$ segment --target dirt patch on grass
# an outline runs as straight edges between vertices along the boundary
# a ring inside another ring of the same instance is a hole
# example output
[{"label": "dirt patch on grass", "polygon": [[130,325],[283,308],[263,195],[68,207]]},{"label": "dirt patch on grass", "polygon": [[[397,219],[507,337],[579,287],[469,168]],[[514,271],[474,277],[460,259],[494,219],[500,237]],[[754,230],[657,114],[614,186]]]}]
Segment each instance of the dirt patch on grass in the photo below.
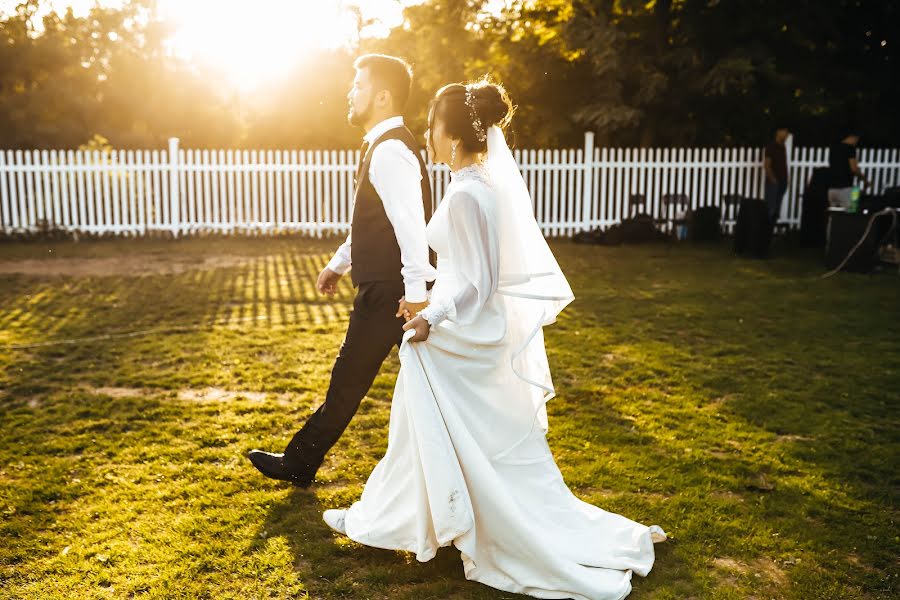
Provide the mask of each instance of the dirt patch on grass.
[{"label": "dirt patch on grass", "polygon": [[572,487],[573,491],[580,497],[586,497],[599,496],[605,498],[609,498],[625,496],[636,496],[651,502],[663,502],[671,499],[674,495],[659,492],[643,491],[616,490],[609,488],[588,486],[584,487]]},{"label": "dirt patch on grass", "polygon": [[776,589],[783,590],[790,584],[790,580],[782,568],[772,560],[763,558],[753,561],[750,566],[753,572],[760,575],[775,585]]},{"label": "dirt patch on grass", "polygon": [[85,389],[90,393],[116,398],[130,398],[174,393],[175,397],[180,400],[202,402],[226,402],[241,399],[261,402],[267,400],[285,400],[289,395],[251,391],[229,390],[213,387],[209,387],[197,389],[180,389],[173,392],[166,390],[147,388],[113,387],[93,387]]},{"label": "dirt patch on grass", "polygon": [[713,560],[713,567],[720,572],[724,581],[731,585],[737,585],[740,579],[746,577],[761,578],[771,584],[775,589],[784,590],[790,585],[790,580],[782,568],[772,560],[767,558],[760,558],[749,562],[745,562],[726,557],[720,557]]},{"label": "dirt patch on grass", "polygon": [[815,440],[815,438],[811,436],[798,435],[790,434],[785,434],[783,435],[777,435],[775,439],[776,442],[782,442],[786,443],[797,442],[810,442]]},{"label": "dirt patch on grass", "polygon": [[731,451],[719,449],[710,449],[705,452],[711,456],[718,459],[731,459],[736,457],[738,453]]},{"label": "dirt patch on grass", "polygon": [[138,388],[110,387],[99,387],[95,388],[90,388],[88,391],[95,394],[108,396],[114,398],[124,398],[137,397],[147,395],[148,391]]},{"label": "dirt patch on grass", "polygon": [[35,277],[76,277],[133,276],[169,274],[178,274],[188,271],[238,267],[252,262],[254,259],[245,256],[231,255],[215,255],[192,260],[176,256],[139,255],[108,257],[62,258],[7,260],[0,260],[0,274],[20,274]]},{"label": "dirt patch on grass", "polygon": [[713,566],[722,574],[721,579],[733,586],[737,584],[740,575],[745,575],[748,569],[747,565],[730,558],[717,558],[713,560]]},{"label": "dirt patch on grass", "polygon": [[710,497],[722,501],[742,503],[745,502],[744,497],[738,493],[732,491],[726,490],[718,490],[710,493]]},{"label": "dirt patch on grass", "polygon": [[266,400],[269,394],[262,392],[236,391],[227,390],[219,388],[210,387],[197,390],[193,389],[178,390],[178,398],[181,400],[215,402],[224,402],[242,398],[254,401],[262,401]]}]

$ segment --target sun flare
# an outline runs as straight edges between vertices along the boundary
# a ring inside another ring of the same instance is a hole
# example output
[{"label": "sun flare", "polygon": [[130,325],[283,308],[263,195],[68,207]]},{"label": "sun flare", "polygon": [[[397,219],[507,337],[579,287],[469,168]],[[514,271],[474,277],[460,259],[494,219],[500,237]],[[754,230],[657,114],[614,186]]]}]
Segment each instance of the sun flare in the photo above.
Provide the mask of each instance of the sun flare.
[{"label": "sun flare", "polygon": [[[391,28],[402,23],[402,11],[407,5],[419,4],[421,0],[157,0],[156,13],[172,30],[166,42],[170,52],[180,58],[223,75],[222,86],[232,90],[248,90],[278,79],[314,54],[316,50],[355,46],[361,37],[386,36]],[[85,16],[95,4],[111,8],[123,5],[127,0],[46,0],[38,7],[33,26],[40,32],[42,18],[52,10],[62,14],[70,7],[76,16]],[[0,0],[0,16],[13,13],[20,0]]]},{"label": "sun flare", "polygon": [[173,52],[180,57],[212,67],[226,77],[228,86],[243,89],[253,88],[284,75],[294,66],[306,59],[317,49],[338,47],[349,44],[357,34],[357,23],[353,14],[347,10],[343,2],[311,0],[256,0],[252,2],[233,0],[229,2],[206,0],[182,1],[170,0],[160,5],[162,15],[176,28],[169,42]]}]

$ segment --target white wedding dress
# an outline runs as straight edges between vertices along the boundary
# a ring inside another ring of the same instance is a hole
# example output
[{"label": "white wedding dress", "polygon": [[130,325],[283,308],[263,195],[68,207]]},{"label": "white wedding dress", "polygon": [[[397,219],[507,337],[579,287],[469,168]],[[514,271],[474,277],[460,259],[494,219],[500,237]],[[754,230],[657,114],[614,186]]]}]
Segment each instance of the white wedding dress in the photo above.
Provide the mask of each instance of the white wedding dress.
[{"label": "white wedding dress", "polygon": [[[630,594],[632,572],[646,576],[654,562],[653,542],[666,539],[660,527],[648,527],[578,500],[566,486],[545,439],[546,430],[545,387],[518,375],[511,366],[522,340],[513,340],[509,298],[497,292],[500,273],[497,200],[487,170],[477,165],[456,174],[427,228],[429,245],[438,253],[437,277],[425,317],[433,324],[427,341],[410,343],[408,331],[400,348],[400,368],[392,402],[387,452],[370,475],[360,499],[348,509],[325,511],[326,523],[359,543],[375,547],[413,552],[419,561],[429,561],[440,547],[452,544],[460,550],[466,578],[503,590],[543,598],[573,598],[581,600],[618,600]],[[547,363],[540,327],[530,333],[539,362]]]}]

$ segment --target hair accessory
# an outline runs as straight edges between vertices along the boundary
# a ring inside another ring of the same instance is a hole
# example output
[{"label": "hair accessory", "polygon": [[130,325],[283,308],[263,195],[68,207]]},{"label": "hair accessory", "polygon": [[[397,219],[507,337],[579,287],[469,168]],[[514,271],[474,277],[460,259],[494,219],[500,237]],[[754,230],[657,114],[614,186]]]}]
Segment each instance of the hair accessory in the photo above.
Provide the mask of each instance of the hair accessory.
[{"label": "hair accessory", "polygon": [[469,85],[465,86],[466,92],[465,102],[469,109],[473,125],[478,141],[483,142],[486,140],[486,132],[483,126],[475,108],[475,98]]}]

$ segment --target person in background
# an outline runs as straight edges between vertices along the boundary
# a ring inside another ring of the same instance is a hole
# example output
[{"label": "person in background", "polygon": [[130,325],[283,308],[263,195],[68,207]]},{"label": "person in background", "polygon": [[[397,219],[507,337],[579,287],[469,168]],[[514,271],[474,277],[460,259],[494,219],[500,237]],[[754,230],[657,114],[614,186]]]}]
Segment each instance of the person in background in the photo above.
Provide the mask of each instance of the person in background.
[{"label": "person in background", "polygon": [[766,177],[765,192],[765,199],[768,209],[769,222],[775,224],[781,211],[782,200],[788,185],[787,155],[785,146],[785,142],[790,134],[788,128],[781,126],[775,128],[774,138],[765,148],[764,168]]},{"label": "person in background", "polygon": [[862,174],[857,161],[857,147],[860,136],[851,130],[840,142],[830,147],[829,156],[829,180],[828,201],[829,207],[841,207],[845,209],[850,208],[854,177],[858,177],[863,183],[864,188],[869,187],[870,181]]}]

